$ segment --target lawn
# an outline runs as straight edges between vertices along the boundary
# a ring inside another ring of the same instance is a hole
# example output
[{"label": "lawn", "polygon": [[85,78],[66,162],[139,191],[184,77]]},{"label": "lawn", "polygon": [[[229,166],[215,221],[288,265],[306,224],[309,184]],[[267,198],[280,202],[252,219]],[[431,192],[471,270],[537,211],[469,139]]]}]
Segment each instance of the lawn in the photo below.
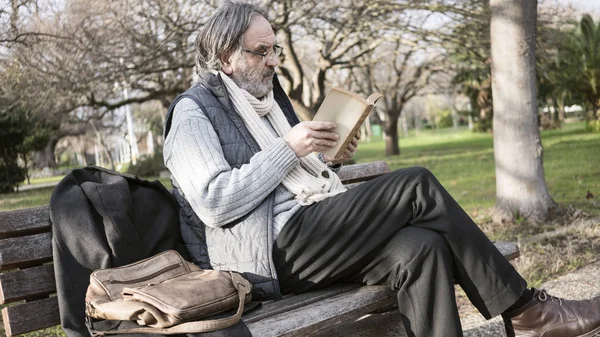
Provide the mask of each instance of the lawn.
[{"label": "lawn", "polygon": [[[466,211],[472,215],[481,213],[494,206],[495,198],[495,173],[492,134],[476,134],[465,130],[456,132],[449,130],[421,132],[416,136],[400,139],[401,155],[384,158],[381,154],[384,144],[382,140],[378,140],[360,144],[359,149],[355,157],[357,162],[364,162],[383,159],[394,169],[418,165],[425,167],[432,171]],[[556,202],[566,207],[571,206],[592,214],[600,215],[600,134],[586,132],[582,123],[564,124],[562,129],[541,132],[544,149],[544,161],[545,175],[550,194]],[[586,200],[587,190],[597,197]]]}]

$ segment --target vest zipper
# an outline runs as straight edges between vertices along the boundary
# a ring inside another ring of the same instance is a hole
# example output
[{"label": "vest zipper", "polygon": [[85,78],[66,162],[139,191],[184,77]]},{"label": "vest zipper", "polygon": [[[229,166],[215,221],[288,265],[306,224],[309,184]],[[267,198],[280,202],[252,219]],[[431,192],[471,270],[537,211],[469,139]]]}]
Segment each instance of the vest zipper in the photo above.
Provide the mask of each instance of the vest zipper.
[{"label": "vest zipper", "polygon": [[131,280],[115,280],[113,276],[109,276],[108,283],[113,284],[132,284],[142,282],[153,278],[159,275],[180,267],[181,265],[182,264],[177,264],[175,265],[171,265],[164,268],[158,271],[146,276]]}]

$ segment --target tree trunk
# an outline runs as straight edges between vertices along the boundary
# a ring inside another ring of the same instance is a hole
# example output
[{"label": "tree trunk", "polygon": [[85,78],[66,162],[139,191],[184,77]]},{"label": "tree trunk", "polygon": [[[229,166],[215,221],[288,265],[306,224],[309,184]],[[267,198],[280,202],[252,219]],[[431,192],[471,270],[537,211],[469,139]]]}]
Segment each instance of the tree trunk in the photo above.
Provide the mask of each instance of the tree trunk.
[{"label": "tree trunk", "polygon": [[537,92],[535,70],[535,41],[537,1],[507,0],[490,0],[491,14],[491,43],[492,71],[494,148],[496,171],[496,202],[494,216],[494,221],[513,221],[517,214],[533,222],[543,221],[547,216],[548,212],[555,204],[548,192],[544,176],[543,153],[537,118]]},{"label": "tree trunk", "polygon": [[316,111],[312,111],[300,100],[290,97],[290,100],[295,111],[299,117],[302,121],[309,121],[313,118]]},{"label": "tree trunk", "polygon": [[30,180],[29,169],[29,162],[28,158],[29,154],[28,153],[24,153],[22,154],[22,158],[24,165],[24,172],[27,182],[28,186],[29,185],[31,184]]},{"label": "tree trunk", "polygon": [[563,123],[565,120],[565,106],[564,102],[560,102],[558,108],[558,119],[560,123]]},{"label": "tree trunk", "polygon": [[405,138],[409,136],[408,124],[405,116],[404,116],[400,119],[401,123],[403,132]]},{"label": "tree trunk", "polygon": [[19,1],[15,0],[11,0],[11,6],[10,25],[11,33],[15,35],[17,34],[17,29],[19,22],[19,10],[20,4],[19,6]]},{"label": "tree trunk", "polygon": [[47,167],[50,168],[54,168],[57,166],[55,158],[55,154],[54,151],[59,139],[58,137],[50,137],[47,144],[42,151],[36,151],[32,160],[33,167],[38,168],[43,168]]},{"label": "tree trunk", "polygon": [[385,139],[385,155],[388,156],[395,155],[399,155],[400,151],[398,133],[398,118],[387,118],[384,123]]}]

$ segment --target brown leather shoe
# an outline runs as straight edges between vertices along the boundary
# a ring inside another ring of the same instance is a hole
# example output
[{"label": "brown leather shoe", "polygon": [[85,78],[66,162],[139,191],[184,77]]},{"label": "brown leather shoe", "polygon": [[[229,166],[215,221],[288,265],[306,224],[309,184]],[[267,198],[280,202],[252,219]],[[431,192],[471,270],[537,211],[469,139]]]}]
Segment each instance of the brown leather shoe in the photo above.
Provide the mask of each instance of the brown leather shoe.
[{"label": "brown leather shoe", "polygon": [[548,295],[545,290],[532,289],[534,292],[533,299],[527,304],[520,308],[510,312],[504,312],[503,317],[508,337],[590,337],[600,332],[600,296],[592,299],[579,301],[566,300]]}]

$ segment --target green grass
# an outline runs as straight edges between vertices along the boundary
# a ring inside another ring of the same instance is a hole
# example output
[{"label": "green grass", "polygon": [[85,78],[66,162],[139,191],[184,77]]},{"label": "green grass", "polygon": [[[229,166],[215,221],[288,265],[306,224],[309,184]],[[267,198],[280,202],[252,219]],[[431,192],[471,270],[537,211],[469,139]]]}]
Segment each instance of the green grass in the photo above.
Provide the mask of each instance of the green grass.
[{"label": "green grass", "polygon": [[4,194],[0,194],[0,211],[5,211],[47,205],[49,202],[53,187],[47,187],[38,189]]},{"label": "green grass", "polygon": [[[455,132],[451,130],[437,131],[421,131],[419,135],[400,139],[401,155],[386,157],[381,156],[384,146],[383,140],[376,140],[369,143],[361,143],[355,157],[357,163],[384,159],[392,169],[413,166],[422,166],[431,170],[465,210],[474,216],[495,205],[495,172],[492,134],[476,134],[466,130]],[[562,206],[572,206],[592,214],[600,214],[600,134],[585,132],[583,123],[564,124],[562,130],[542,131],[542,141],[545,150],[544,155],[545,176],[551,196]],[[588,190],[598,197],[590,199],[585,199]]]}]

